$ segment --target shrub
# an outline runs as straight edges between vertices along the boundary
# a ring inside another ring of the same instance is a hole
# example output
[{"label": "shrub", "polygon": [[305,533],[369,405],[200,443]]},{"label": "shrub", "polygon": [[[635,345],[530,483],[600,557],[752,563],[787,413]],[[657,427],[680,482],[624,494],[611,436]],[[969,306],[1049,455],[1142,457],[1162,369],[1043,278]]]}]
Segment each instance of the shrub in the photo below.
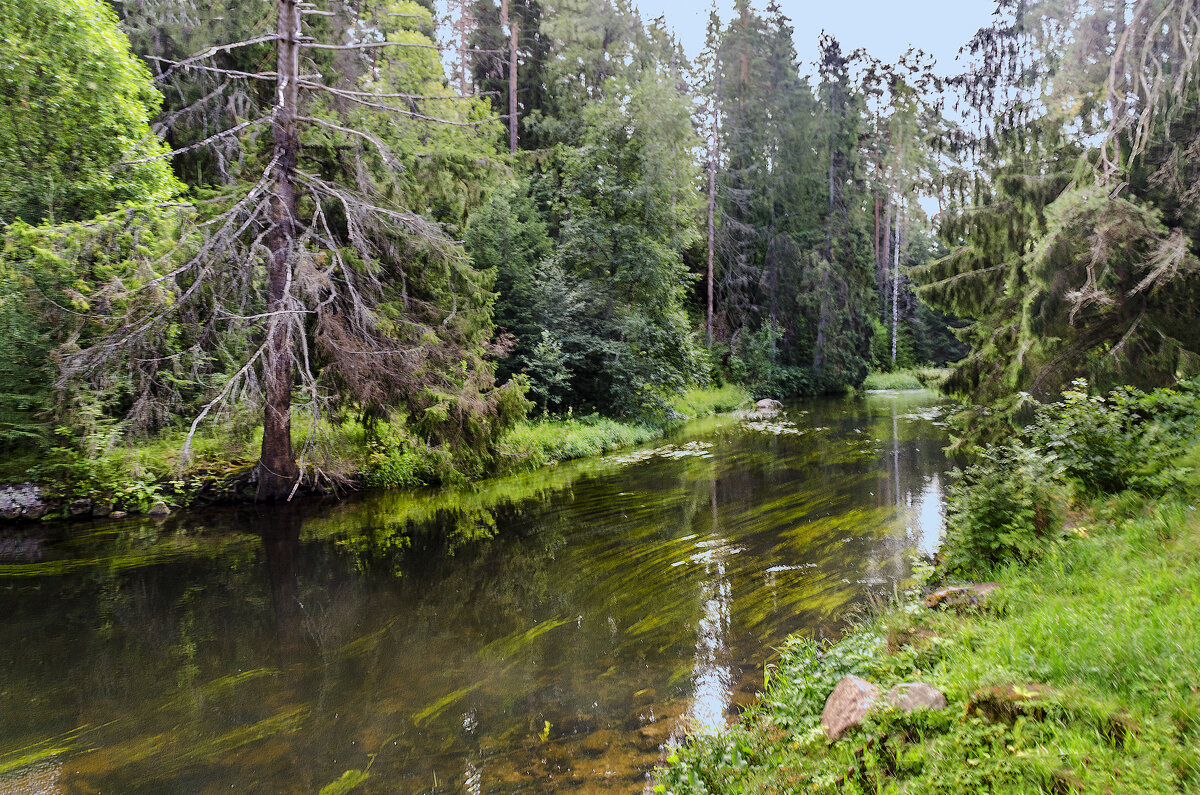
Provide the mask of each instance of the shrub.
[{"label": "shrub", "polygon": [[1195,382],[1181,382],[1173,389],[1160,389],[1148,394],[1129,387],[1118,388],[1106,396],[1089,396],[1086,381],[1076,380],[1059,402],[1040,408],[1030,434],[1033,444],[1056,461],[1066,476],[1077,482],[1091,493],[1114,493],[1128,489],[1151,493],[1161,492],[1177,480],[1172,461],[1184,452],[1196,436],[1196,423],[1200,416],[1200,389]]},{"label": "shrub", "polygon": [[1062,526],[1064,500],[1052,462],[1041,454],[1020,444],[986,448],[981,452],[979,462],[953,474],[958,478],[948,491],[944,567],[949,572],[968,573],[1012,561],[1028,561],[1037,557]]},{"label": "shrub", "polygon": [[781,399],[809,394],[812,390],[811,372],[806,368],[779,363],[778,347],[782,338],[782,332],[766,324],[757,331],[746,333],[736,352],[731,354],[729,362],[729,374],[734,381],[744,384],[758,398],[766,397]]}]

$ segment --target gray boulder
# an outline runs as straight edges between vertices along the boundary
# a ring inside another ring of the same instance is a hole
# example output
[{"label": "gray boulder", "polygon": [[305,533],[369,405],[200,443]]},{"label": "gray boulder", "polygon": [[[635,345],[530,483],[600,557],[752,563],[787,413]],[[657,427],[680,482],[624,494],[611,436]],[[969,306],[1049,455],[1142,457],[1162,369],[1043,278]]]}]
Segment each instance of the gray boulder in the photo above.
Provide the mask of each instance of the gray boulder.
[{"label": "gray boulder", "polygon": [[877,686],[855,675],[847,675],[840,680],[828,698],[821,716],[821,724],[829,740],[837,740],[848,730],[859,726],[865,717],[877,703],[880,695]]},{"label": "gray boulder", "polygon": [[949,703],[942,692],[927,684],[918,682],[898,684],[887,693],[884,700],[890,706],[906,714],[919,709],[926,709],[938,711],[946,709]]},{"label": "gray boulder", "polygon": [[946,587],[936,590],[925,597],[924,603],[927,608],[953,609],[957,611],[980,607],[995,590],[999,588],[998,583],[981,583],[972,585]]}]

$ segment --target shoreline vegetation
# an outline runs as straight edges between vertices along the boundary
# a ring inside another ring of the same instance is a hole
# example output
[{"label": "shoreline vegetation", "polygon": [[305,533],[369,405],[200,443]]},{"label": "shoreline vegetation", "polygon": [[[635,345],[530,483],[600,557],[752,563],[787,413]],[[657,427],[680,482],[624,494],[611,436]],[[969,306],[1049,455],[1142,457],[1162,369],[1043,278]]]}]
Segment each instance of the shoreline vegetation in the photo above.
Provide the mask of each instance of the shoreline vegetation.
[{"label": "shoreline vegetation", "polygon": [[[475,456],[428,446],[404,430],[404,418],[338,434],[337,443],[322,439],[311,445],[320,457],[309,462],[311,479],[336,492],[351,492],[366,488],[412,489],[438,485],[455,485],[539,469],[572,460],[603,455],[659,439],[689,421],[750,406],[752,396],[743,387],[728,385],[688,390],[670,401],[666,412],[655,421],[631,422],[593,414],[531,417],[517,423],[500,437],[492,450]],[[232,431],[220,436],[197,436],[193,441],[190,461],[180,467],[184,435],[166,436],[142,444],[85,454],[66,446],[52,449],[50,456],[10,458],[0,466],[0,489],[30,484],[47,507],[25,518],[62,518],[162,511],[211,502],[234,502],[252,497],[248,479],[262,438],[254,434],[240,435]],[[308,445],[310,437],[297,433],[297,448]]]},{"label": "shoreline vegetation", "polygon": [[939,390],[951,372],[949,368],[927,367],[906,368],[887,372],[873,371],[867,375],[862,387],[864,391],[917,390],[926,389]]},{"label": "shoreline vegetation", "polygon": [[[836,644],[793,636],[781,649],[758,702],[719,736],[690,738],[659,771],[656,793],[742,793],[1179,792],[1200,789],[1200,647],[1194,639],[1200,620],[1200,438],[1200,386],[1194,381],[1146,394],[1126,388],[1096,397],[1080,381],[1056,404],[1041,407],[1021,440],[983,449],[950,489],[945,542],[933,565],[920,566],[914,587],[868,608],[854,629]],[[867,703],[861,721],[834,742],[821,720],[835,685],[849,674],[864,678],[881,694],[903,683],[926,683],[944,694],[948,706],[905,712],[878,699]],[[987,597],[941,601],[930,593],[935,586],[986,582]]]}]

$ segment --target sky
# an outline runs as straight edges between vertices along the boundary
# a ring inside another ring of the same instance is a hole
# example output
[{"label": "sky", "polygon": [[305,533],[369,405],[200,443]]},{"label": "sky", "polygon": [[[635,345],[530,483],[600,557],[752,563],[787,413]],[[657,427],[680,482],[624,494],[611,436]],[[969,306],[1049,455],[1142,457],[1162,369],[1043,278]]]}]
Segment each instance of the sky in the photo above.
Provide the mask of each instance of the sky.
[{"label": "sky", "polygon": [[[894,62],[912,45],[932,54],[938,61],[938,73],[953,74],[956,53],[978,29],[989,23],[995,4],[992,0],[778,0],[781,9],[790,18],[795,29],[796,50],[801,63],[811,63],[817,58],[817,41],[823,29],[837,38],[846,54],[860,47],[882,61]],[[643,18],[648,21],[662,15],[675,31],[689,55],[694,56],[702,48],[711,0],[635,0]],[[718,8],[726,20],[731,12],[732,0],[718,0]],[[760,0],[753,5],[759,8],[766,4]]]}]

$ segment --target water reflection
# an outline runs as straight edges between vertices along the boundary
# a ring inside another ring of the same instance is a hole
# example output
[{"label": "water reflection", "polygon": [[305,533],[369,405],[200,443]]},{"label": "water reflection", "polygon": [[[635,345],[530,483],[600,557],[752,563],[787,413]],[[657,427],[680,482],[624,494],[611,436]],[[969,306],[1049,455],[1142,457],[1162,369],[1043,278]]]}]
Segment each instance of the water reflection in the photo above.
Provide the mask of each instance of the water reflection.
[{"label": "water reflection", "polygon": [[694,667],[692,672],[691,705],[685,729],[691,732],[714,733],[724,727],[735,680],[727,642],[731,627],[732,585],[725,572],[729,556],[741,550],[730,549],[728,541],[721,537],[716,482],[710,481],[712,526],[707,540],[699,543],[704,549],[695,558],[704,565],[705,581],[702,588],[703,613],[698,624]]},{"label": "water reflection", "polygon": [[236,790],[315,793],[334,780],[360,780],[356,792],[637,792],[667,744],[684,729],[715,731],[760,687],[768,649],[793,630],[832,636],[867,590],[887,590],[907,576],[913,549],[931,553],[940,532],[944,437],[932,396],[913,394],[811,404],[781,424],[750,428],[730,420],[706,422],[637,459],[581,463],[464,490],[366,496],[335,505],[174,516],[163,524],[132,522],[73,526],[53,531],[39,560],[0,561],[0,682],[0,791],[210,792]]}]

